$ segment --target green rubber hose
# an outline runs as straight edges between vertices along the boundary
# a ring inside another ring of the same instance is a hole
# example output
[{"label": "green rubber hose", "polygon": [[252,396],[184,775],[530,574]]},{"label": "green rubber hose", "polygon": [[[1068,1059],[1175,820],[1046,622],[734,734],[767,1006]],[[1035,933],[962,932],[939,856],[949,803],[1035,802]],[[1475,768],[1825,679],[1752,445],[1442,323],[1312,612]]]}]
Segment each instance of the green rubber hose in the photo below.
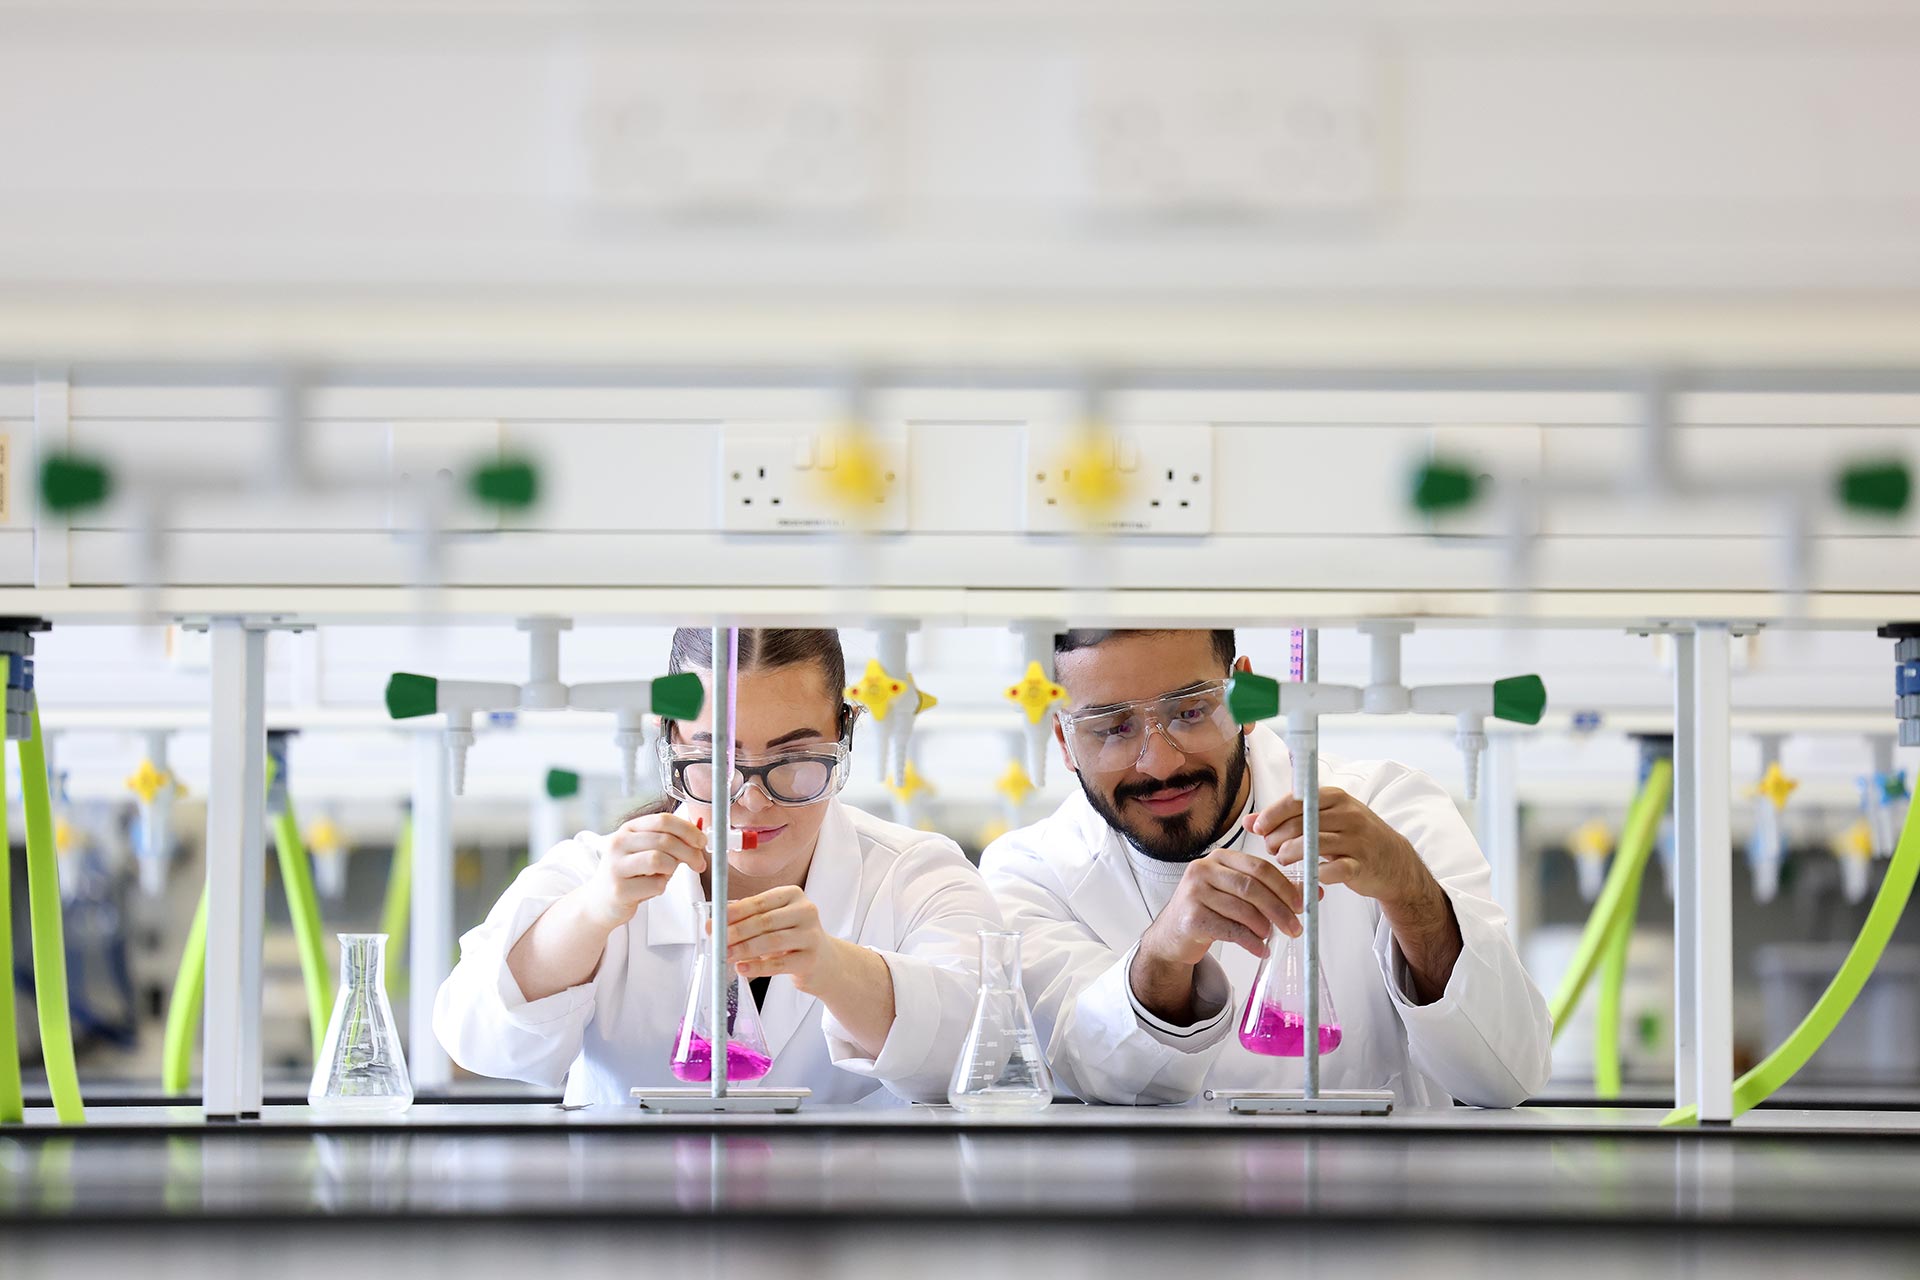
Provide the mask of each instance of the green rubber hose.
[{"label": "green rubber hose", "polygon": [[298,828],[290,797],[272,821],[280,872],[296,942],[307,1000],[311,1035],[316,1062],[322,1049],[334,999],[321,926],[321,916],[308,853]]},{"label": "green rubber hose", "polygon": [[37,703],[30,703],[30,737],[19,744],[26,821],[30,911],[36,999],[44,1065],[58,1120],[65,1125],[86,1122],[72,1045],[61,904],[48,775]]},{"label": "green rubber hose", "polygon": [[199,1027],[203,999],[206,955],[208,900],[203,887],[182,955],[169,1004],[163,1050],[162,1087],[169,1094],[185,1093],[189,1087],[193,1048]]},{"label": "green rubber hose", "polygon": [[18,1048],[13,958],[11,884],[11,848],[8,821],[5,769],[0,766],[0,966],[5,969],[0,974],[0,1123],[12,1123],[24,1120],[24,1105]]},{"label": "green rubber hose", "polygon": [[1668,806],[1672,780],[1672,760],[1656,759],[1640,792],[1629,811],[1626,826],[1603,889],[1587,921],[1573,960],[1550,1004],[1553,1040],[1557,1040],[1567,1024],[1628,904],[1629,889],[1637,895],[1639,880],[1653,849],[1655,834]]},{"label": "green rubber hose", "polygon": [[1619,1039],[1621,1004],[1630,946],[1644,877],[1645,862],[1641,874],[1635,877],[1601,961],[1599,986],[1597,994],[1593,1068],[1596,1094],[1600,1099],[1615,1100],[1621,1095],[1622,1065]]},{"label": "green rubber hose", "polygon": [[[1759,1105],[1790,1080],[1820,1048],[1851,1007],[1879,961],[1910,898],[1920,869],[1920,805],[1911,807],[1902,834],[1867,919],[1838,972],[1809,1013],[1779,1047],[1733,1083],[1733,1113],[1737,1117]],[[1661,1123],[1668,1126],[1697,1123],[1697,1107],[1689,1106],[1672,1111]]]},{"label": "green rubber hose", "polygon": [[410,818],[403,825],[393,850],[381,918],[381,931],[388,936],[387,949],[388,962],[384,969],[385,984],[390,1000],[396,997],[395,975],[403,956],[411,906],[413,824]]}]

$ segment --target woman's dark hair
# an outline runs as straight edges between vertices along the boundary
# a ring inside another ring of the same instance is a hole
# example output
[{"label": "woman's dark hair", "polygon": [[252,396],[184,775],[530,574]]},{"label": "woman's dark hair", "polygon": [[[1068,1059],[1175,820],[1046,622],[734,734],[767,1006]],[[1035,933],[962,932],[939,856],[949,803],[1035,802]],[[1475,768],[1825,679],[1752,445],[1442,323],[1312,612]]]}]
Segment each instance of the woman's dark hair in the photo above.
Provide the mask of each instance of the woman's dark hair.
[{"label": "woman's dark hair", "polygon": [[[854,712],[842,697],[846,684],[846,663],[837,629],[768,628],[739,630],[737,662],[739,671],[768,670],[797,665],[812,665],[820,671],[827,693],[838,706],[838,729],[841,739],[850,735]],[[669,672],[675,674],[691,670],[709,671],[713,669],[713,636],[710,628],[676,628],[670,648]],[[663,720],[662,733],[670,736],[675,724]]]}]

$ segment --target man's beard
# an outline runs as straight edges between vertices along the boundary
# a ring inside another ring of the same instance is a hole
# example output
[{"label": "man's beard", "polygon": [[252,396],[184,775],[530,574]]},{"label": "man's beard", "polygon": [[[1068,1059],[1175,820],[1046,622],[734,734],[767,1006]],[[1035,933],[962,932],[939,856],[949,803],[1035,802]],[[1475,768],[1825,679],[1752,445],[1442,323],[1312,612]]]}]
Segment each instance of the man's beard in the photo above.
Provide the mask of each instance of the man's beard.
[{"label": "man's beard", "polygon": [[[1112,828],[1122,833],[1140,852],[1157,861],[1183,863],[1197,860],[1219,841],[1239,816],[1236,803],[1248,770],[1246,735],[1236,735],[1238,747],[1228,765],[1223,786],[1218,771],[1207,767],[1184,771],[1164,780],[1125,784],[1116,788],[1111,800],[1092,789],[1084,773],[1077,775],[1088,802]],[[1197,784],[1215,789],[1215,808],[1203,821],[1198,819],[1204,797],[1196,796],[1196,804],[1183,813],[1167,818],[1131,823],[1121,816],[1121,808],[1129,798]]]}]

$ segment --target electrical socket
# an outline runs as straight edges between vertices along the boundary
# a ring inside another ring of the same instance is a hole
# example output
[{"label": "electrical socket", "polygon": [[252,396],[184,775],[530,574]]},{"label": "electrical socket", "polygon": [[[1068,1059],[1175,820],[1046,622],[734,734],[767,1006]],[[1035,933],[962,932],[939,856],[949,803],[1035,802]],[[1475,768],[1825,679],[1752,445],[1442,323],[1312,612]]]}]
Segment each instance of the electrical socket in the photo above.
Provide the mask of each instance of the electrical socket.
[{"label": "electrical socket", "polygon": [[841,463],[834,446],[840,434],[813,425],[727,424],[721,431],[719,494],[719,528],[728,533],[789,533],[853,531],[904,532],[907,528],[906,440],[903,433],[876,431],[868,438],[880,455],[885,496],[876,504],[871,521],[857,521],[829,493],[829,473]]},{"label": "electrical socket", "polygon": [[1092,214],[1173,221],[1230,220],[1316,215],[1345,217],[1374,212],[1383,203],[1388,155],[1382,136],[1387,105],[1381,52],[1369,39],[1332,37],[1245,42],[1231,46],[1175,41],[1149,47],[1116,47],[1090,57],[1083,76],[1082,123],[1085,184]]},{"label": "electrical socket", "polygon": [[449,531],[482,531],[499,529],[498,509],[472,500],[463,483],[476,466],[499,460],[502,430],[498,420],[472,421],[398,421],[388,424],[388,456],[390,487],[389,529],[405,532],[419,527],[424,486],[432,486],[438,495],[441,529]]},{"label": "electrical socket", "polygon": [[1203,424],[1114,427],[1107,436],[1115,465],[1121,473],[1126,492],[1109,516],[1089,526],[1082,518],[1070,497],[1071,479],[1067,456],[1078,438],[1075,430],[1029,425],[1026,435],[1026,530],[1031,533],[1075,533],[1088,531],[1118,535],[1203,536],[1212,532],[1214,501],[1213,427]]},{"label": "electrical socket", "polygon": [[755,42],[732,34],[723,40],[597,41],[568,50],[561,65],[561,154],[570,159],[570,190],[585,208],[596,214],[696,220],[852,220],[871,215],[881,202],[889,137],[897,115],[879,57],[868,46],[825,40]]}]

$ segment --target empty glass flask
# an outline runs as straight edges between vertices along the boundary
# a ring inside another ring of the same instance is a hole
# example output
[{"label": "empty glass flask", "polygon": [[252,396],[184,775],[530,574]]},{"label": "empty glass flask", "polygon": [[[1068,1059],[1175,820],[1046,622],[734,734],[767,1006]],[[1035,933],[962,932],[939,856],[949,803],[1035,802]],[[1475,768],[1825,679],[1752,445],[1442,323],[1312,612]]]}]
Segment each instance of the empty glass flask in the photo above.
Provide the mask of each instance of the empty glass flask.
[{"label": "empty glass flask", "polygon": [[[1251,1052],[1267,1056],[1304,1057],[1306,945],[1304,938],[1291,938],[1275,928],[1268,937],[1269,956],[1261,962],[1239,1026],[1239,1042]],[[1320,1054],[1329,1053],[1340,1045],[1342,1033],[1323,968],[1319,971],[1318,1043]]]},{"label": "empty glass flask", "polygon": [[[714,916],[712,903],[699,903],[698,951],[670,1064],[671,1073],[681,1082],[708,1083],[712,1077],[711,963],[711,934]],[[746,1083],[759,1080],[771,1070],[772,1060],[752,992],[728,965],[726,998],[727,1026],[725,1077],[729,1083]]]},{"label": "empty glass flask", "polygon": [[1051,1104],[1053,1093],[1051,1076],[1042,1053],[1022,983],[1020,933],[980,931],[980,987],[974,1018],[949,1087],[949,1102],[960,1110],[988,1112],[1037,1110]]},{"label": "empty glass flask", "polygon": [[406,1110],[414,1096],[393,1013],[385,990],[384,973],[386,934],[340,934],[341,977],[339,990],[307,1097],[312,1106],[360,1112]]}]

